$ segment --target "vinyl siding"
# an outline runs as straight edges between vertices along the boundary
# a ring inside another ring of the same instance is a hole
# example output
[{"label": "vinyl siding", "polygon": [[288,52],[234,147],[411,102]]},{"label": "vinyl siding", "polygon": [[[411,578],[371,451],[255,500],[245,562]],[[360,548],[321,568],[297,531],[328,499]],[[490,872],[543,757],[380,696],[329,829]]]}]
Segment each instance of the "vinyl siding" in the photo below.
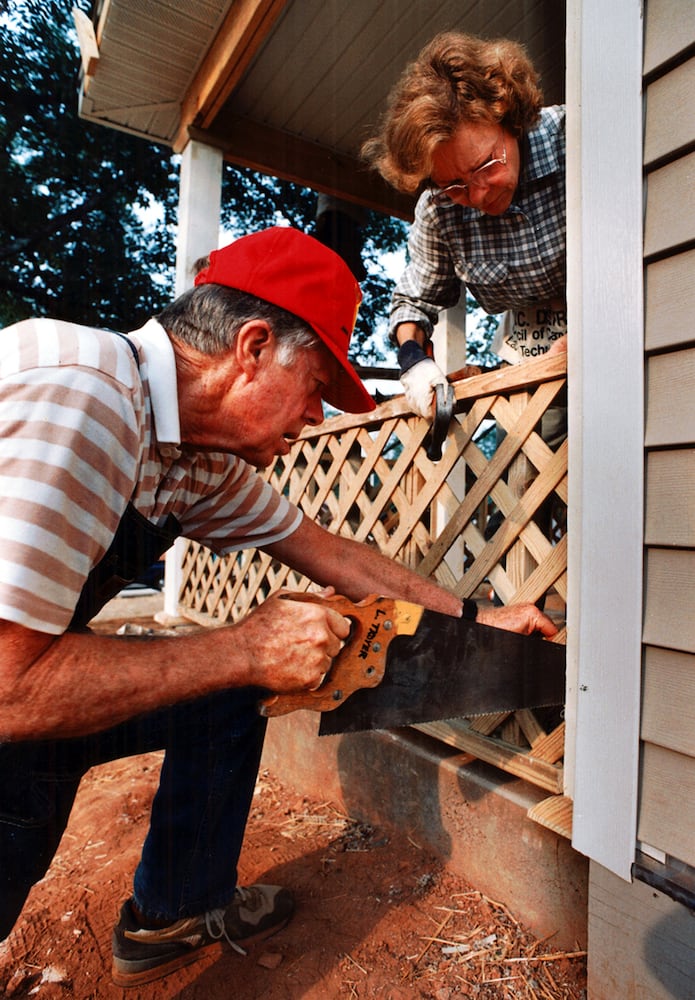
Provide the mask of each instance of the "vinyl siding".
[{"label": "vinyl siding", "polygon": [[646,384],[645,473],[646,479],[645,562],[644,679],[641,736],[640,804],[638,819],[638,840],[695,868],[695,738],[695,523],[695,102],[695,58],[691,56],[695,33],[695,17],[691,0],[649,0],[646,13],[645,54],[645,316]]}]

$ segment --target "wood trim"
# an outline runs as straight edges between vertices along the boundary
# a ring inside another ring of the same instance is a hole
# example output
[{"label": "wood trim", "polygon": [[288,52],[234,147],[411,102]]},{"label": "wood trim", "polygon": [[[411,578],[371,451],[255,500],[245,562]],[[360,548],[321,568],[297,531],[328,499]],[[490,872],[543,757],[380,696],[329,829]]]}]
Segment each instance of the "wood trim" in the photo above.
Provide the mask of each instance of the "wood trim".
[{"label": "wood trim", "polygon": [[181,152],[189,140],[188,127],[194,123],[205,129],[209,126],[240,80],[286,6],[287,0],[235,0],[202,63],[182,103],[179,130],[172,144],[175,152]]},{"label": "wood trim", "polygon": [[[634,858],[638,787],[642,597],[644,357],[642,226],[643,208],[642,138],[642,14],[639,3],[607,4],[601,0],[569,0],[567,7],[567,82],[568,326],[579,335],[569,338],[569,419],[572,448],[569,492],[568,669],[566,792],[575,800],[573,847],[622,878],[629,879]],[[616,498],[616,483],[631,484],[627,503]],[[606,100],[606,65],[611,66],[611,100]],[[622,162],[619,179],[614,172],[615,156]],[[606,767],[606,746],[611,754],[611,767]]]},{"label": "wood trim", "polygon": [[[565,376],[567,372],[567,357],[564,353],[550,358],[544,357],[513,365],[491,372],[454,382],[457,412],[469,411],[477,399],[505,394],[516,390],[530,388],[550,379]],[[375,416],[374,411],[363,415],[343,414],[330,418],[321,425],[322,432],[335,433],[347,427],[373,425],[391,417],[408,417],[413,414],[403,394],[381,403]],[[307,428],[299,435],[298,440],[311,439],[316,435],[315,429]],[[453,382],[458,375],[455,371],[446,377]],[[558,389],[564,383],[558,382]]]},{"label": "wood trim", "polygon": [[187,136],[221,149],[227,162],[246,167],[363,205],[368,208],[408,220],[413,218],[415,199],[395,191],[377,173],[368,170],[355,158],[342,154],[322,145],[235,114],[226,106],[208,129],[189,126]]},{"label": "wood trim", "polygon": [[412,728],[485,761],[509,773],[529,781],[535,785],[556,794],[562,792],[562,768],[519,751],[518,747],[498,741],[493,743],[474,731],[469,721],[457,720],[455,725],[447,722],[435,722],[414,725]]}]

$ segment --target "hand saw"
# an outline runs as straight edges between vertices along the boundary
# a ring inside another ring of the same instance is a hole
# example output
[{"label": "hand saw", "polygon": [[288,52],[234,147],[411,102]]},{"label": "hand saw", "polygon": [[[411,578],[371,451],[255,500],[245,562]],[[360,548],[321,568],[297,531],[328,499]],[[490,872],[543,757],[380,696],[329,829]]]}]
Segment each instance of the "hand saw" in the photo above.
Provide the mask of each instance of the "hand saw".
[{"label": "hand saw", "polygon": [[[356,604],[340,596],[326,599],[331,607],[351,621],[351,634],[317,690],[267,697],[258,707],[263,716],[277,716],[302,708],[322,712],[319,736],[384,728],[521,709],[563,704],[565,699],[565,646],[534,636],[525,636],[427,610],[420,605],[373,595]],[[301,595],[301,599],[325,601],[312,595]]]}]

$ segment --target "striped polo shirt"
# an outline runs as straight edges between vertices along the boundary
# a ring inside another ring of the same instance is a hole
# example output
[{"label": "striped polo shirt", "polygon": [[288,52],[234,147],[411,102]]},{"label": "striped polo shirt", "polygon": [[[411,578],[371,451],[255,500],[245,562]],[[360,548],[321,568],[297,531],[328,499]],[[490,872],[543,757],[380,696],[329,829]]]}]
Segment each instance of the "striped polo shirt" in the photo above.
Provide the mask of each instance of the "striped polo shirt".
[{"label": "striped polo shirt", "polygon": [[154,319],[128,336],[139,352],[139,368],[125,338],[109,332],[47,319],[23,321],[0,331],[0,618],[46,633],[61,634],[68,626],[86,578],[108,548],[128,502],[157,526],[171,513],[179,520],[185,536],[204,544],[220,555],[281,540],[298,528],[302,513],[274,490],[249,464],[227,452],[202,452],[181,447],[174,352],[166,332]]}]

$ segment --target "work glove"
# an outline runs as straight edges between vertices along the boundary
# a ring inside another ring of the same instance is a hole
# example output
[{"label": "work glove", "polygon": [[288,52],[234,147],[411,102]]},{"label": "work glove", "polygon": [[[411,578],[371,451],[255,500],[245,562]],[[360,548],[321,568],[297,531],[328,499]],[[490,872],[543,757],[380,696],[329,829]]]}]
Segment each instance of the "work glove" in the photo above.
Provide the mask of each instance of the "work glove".
[{"label": "work glove", "polygon": [[406,400],[413,411],[427,419],[432,420],[435,385],[448,385],[446,375],[441,371],[432,358],[428,357],[422,347],[415,341],[407,341],[399,348],[398,361],[401,370],[400,381],[404,389]]}]

